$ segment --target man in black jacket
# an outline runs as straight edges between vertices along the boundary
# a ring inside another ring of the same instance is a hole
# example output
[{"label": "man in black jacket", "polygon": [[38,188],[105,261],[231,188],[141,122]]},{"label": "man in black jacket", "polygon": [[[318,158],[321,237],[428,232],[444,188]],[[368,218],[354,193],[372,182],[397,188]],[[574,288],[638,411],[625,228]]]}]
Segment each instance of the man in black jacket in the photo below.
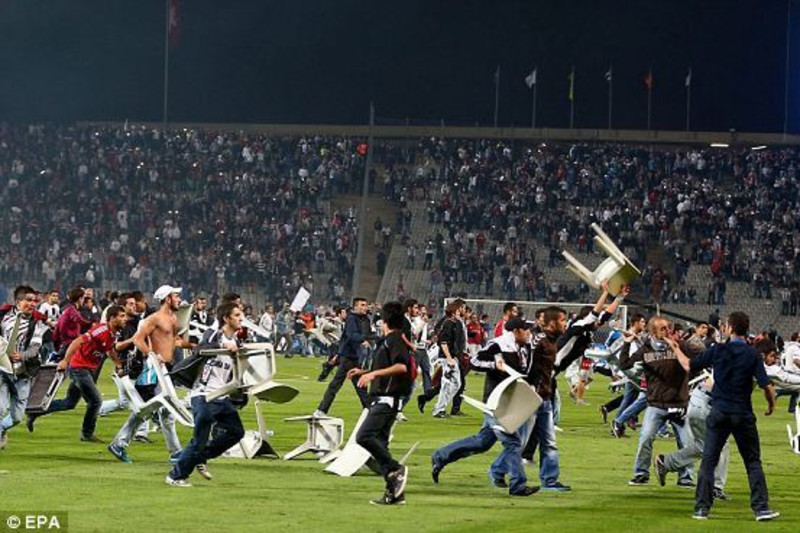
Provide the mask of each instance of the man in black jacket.
[{"label": "man in black jacket", "polygon": [[409,470],[394,459],[388,449],[388,443],[392,427],[401,408],[402,399],[407,396],[412,386],[410,366],[412,362],[410,349],[402,338],[403,314],[403,305],[399,302],[388,302],[382,307],[383,329],[384,337],[374,353],[369,371],[356,367],[349,369],[346,378],[357,380],[357,386],[360,391],[369,386],[368,413],[356,435],[356,442],[370,453],[379,465],[386,484],[385,495],[370,502],[379,505],[392,505],[405,503],[404,493]]},{"label": "man in black jacket", "polygon": [[[338,353],[336,359],[332,364],[338,363],[338,369],[328,386],[320,403],[314,415],[319,417],[326,416],[337,394],[345,381],[350,370],[361,367],[362,361],[362,356],[369,348],[369,341],[374,339],[367,314],[367,301],[363,298],[353,298],[353,306],[348,313]],[[351,380],[363,407],[368,407],[367,395],[365,390],[357,385],[358,379],[354,377]]]}]

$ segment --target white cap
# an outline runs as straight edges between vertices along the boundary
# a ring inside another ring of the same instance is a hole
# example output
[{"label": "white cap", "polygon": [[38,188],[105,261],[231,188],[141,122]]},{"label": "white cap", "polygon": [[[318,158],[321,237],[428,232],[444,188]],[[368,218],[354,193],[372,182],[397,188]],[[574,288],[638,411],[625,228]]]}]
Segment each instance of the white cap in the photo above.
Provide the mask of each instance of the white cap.
[{"label": "white cap", "polygon": [[172,294],[176,293],[180,294],[182,292],[182,288],[178,287],[173,287],[169,285],[161,285],[154,293],[154,299],[160,303]]}]

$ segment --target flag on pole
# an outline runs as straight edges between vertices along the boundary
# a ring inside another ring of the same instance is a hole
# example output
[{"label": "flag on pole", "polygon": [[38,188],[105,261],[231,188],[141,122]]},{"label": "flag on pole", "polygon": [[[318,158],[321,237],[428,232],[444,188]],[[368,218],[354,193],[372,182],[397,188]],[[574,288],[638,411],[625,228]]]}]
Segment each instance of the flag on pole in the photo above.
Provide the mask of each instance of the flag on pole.
[{"label": "flag on pole", "polygon": [[685,78],[685,85],[686,87],[690,87],[691,86],[692,76],[692,71],[691,66],[688,70],[688,72]]},{"label": "flag on pole", "polygon": [[168,38],[170,47],[175,47],[178,45],[181,27],[180,18],[180,0],[169,0],[168,17]]},{"label": "flag on pole", "polygon": [[537,81],[537,68],[534,68],[534,69],[529,75],[525,77],[525,82],[528,88],[531,89],[536,85]]},{"label": "flag on pole", "polygon": [[611,66],[609,66],[609,68],[607,72],[606,72],[604,76],[606,81],[610,83],[612,81],[613,75],[613,67]]},{"label": "flag on pole", "polygon": [[644,82],[648,89],[648,91],[652,91],[654,84],[654,80],[651,68],[644,79]]},{"label": "flag on pole", "polygon": [[574,99],[574,89],[575,73],[575,69],[573,66],[568,78],[570,82],[568,97],[569,101],[573,101]]}]

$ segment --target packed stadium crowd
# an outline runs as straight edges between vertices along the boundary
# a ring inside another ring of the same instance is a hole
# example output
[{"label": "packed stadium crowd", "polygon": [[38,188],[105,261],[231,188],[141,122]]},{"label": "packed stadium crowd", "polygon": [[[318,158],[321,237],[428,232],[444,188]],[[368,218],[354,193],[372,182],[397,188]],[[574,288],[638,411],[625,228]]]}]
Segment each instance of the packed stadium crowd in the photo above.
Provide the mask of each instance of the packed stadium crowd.
[{"label": "packed stadium crowd", "polygon": [[[409,247],[407,267],[432,269],[432,284],[443,288],[462,277],[474,288],[472,295],[491,293],[498,289],[510,297],[525,293],[538,299],[565,299],[556,283],[552,287],[534,265],[534,258],[545,256],[551,266],[560,261],[559,251],[567,247],[587,252],[593,248],[589,224],[597,221],[626,254],[645,269],[642,287],[653,301],[724,303],[726,280],[752,281],[752,296],[771,299],[778,288],[785,289],[781,296],[795,312],[800,296],[795,278],[800,270],[800,245],[797,168],[800,160],[795,149],[654,148],[612,144],[527,145],[514,141],[432,139],[421,141],[409,159],[413,165],[391,164],[387,169],[390,196],[404,208],[411,200],[426,201],[427,222],[435,228],[422,244]],[[706,287],[687,284],[687,271],[692,264],[707,265],[713,278]],[[666,250],[672,266],[649,264],[646,253],[653,245]]]},{"label": "packed stadium crowd", "polygon": [[189,129],[168,132],[135,126],[66,126],[44,125],[17,126],[2,124],[0,128],[0,223],[5,240],[0,245],[0,282],[12,285],[23,279],[40,280],[49,288],[66,288],[76,283],[153,290],[158,279],[170,279],[179,274],[189,288],[206,288],[221,294],[231,287],[254,285],[273,299],[286,298],[318,272],[335,272],[341,285],[349,285],[355,256],[357,228],[354,209],[338,211],[324,208],[321,201],[352,187],[351,181],[360,182],[364,164],[354,139],[313,137],[271,138],[254,133],[215,132]]}]

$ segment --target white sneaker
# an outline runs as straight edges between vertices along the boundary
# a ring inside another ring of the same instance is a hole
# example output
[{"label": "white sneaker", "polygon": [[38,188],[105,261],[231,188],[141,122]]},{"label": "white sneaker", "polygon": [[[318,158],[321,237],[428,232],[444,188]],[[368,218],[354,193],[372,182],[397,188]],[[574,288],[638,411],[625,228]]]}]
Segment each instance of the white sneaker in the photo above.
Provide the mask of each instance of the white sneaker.
[{"label": "white sneaker", "polygon": [[190,483],[185,479],[173,479],[168,474],[165,481],[167,485],[178,487],[192,487],[191,483]]},{"label": "white sneaker", "polygon": [[315,412],[311,415],[315,418],[324,418],[328,417],[327,413],[324,412],[318,409],[314,411]]},{"label": "white sneaker", "polygon": [[563,429],[557,425],[555,425],[554,428],[555,431],[558,432],[563,432]]},{"label": "white sneaker", "polygon": [[205,464],[200,464],[196,466],[196,471],[204,478],[209,481],[210,481],[214,478],[213,477],[209,470],[207,465]]},{"label": "white sneaker", "polygon": [[399,422],[403,422],[408,421],[408,419],[402,412],[398,412],[396,419]]}]

